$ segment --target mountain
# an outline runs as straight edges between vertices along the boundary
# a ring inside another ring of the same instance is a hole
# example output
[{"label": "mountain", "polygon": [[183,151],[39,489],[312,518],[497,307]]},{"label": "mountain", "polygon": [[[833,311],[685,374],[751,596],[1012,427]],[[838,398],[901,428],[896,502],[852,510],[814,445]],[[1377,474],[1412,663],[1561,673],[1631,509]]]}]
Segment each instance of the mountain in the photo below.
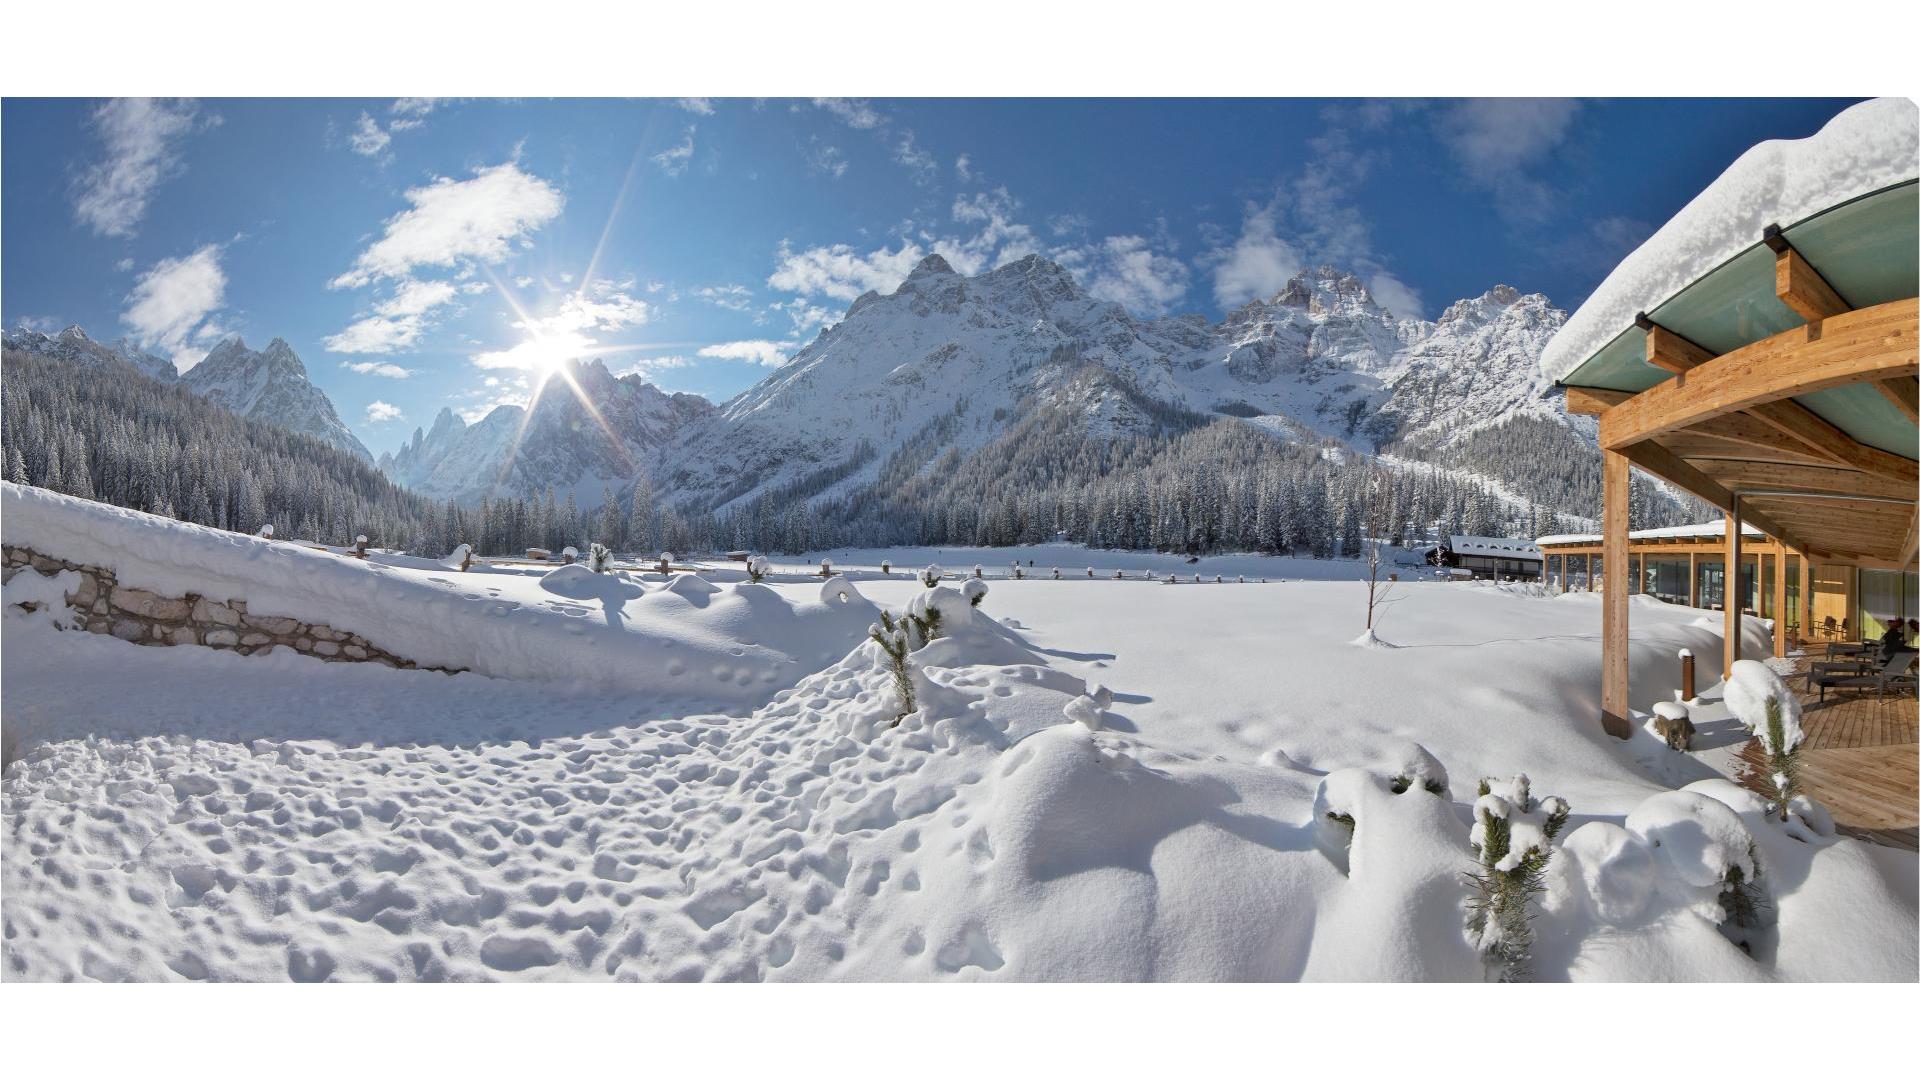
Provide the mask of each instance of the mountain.
[{"label": "mountain", "polygon": [[1237,418],[1283,439],[1307,445],[1330,441],[1365,451],[1423,458],[1461,445],[1478,433],[1523,417],[1578,428],[1560,409],[1558,393],[1539,371],[1537,356],[1566,317],[1544,297],[1503,286],[1453,305],[1435,322],[1398,317],[1376,302],[1356,275],[1326,265],[1300,273],[1270,298],[1251,301],[1216,324],[1194,315],[1145,320],[1087,294],[1060,265],[1035,255],[969,278],[935,255],[923,260],[894,293],[865,295],[790,362],[664,447],[655,482],[663,497],[694,509],[724,509],[772,492],[848,493],[879,476],[896,450],[932,434],[963,458],[991,443],[1034,409],[1064,410],[1107,437],[1182,430],[1223,418]]},{"label": "mountain", "polygon": [[178,383],[230,412],[318,438],[371,463],[372,455],[342,422],[328,396],[308,379],[304,365],[285,340],[276,337],[262,352],[251,351],[238,336],[221,342],[197,365],[182,376],[170,361],[141,351],[125,339],[110,345],[94,341],[77,325],[53,336],[19,327],[4,331],[4,347],[64,362],[95,367],[117,361],[163,383]]},{"label": "mountain", "polygon": [[94,342],[79,325],[73,325],[53,336],[24,328],[4,330],[4,348],[11,350],[19,350],[67,362],[95,366],[116,361],[125,362],[144,374],[163,382],[175,382],[180,376],[171,361],[139,350],[126,338],[111,344]]},{"label": "mountain", "polygon": [[598,506],[606,489],[621,491],[657,456],[658,449],[683,429],[711,417],[714,406],[694,394],[667,394],[637,375],[614,377],[600,361],[571,362],[550,377],[531,407],[500,406],[470,426],[449,409],[443,409],[427,432],[416,428],[412,439],[395,453],[382,456],[378,465],[386,474],[420,494],[469,504],[485,496],[531,496],[553,490],[559,498],[571,492],[584,506]]},{"label": "mountain", "polygon": [[276,337],[261,351],[248,350],[243,339],[234,336],[217,344],[202,361],[181,376],[182,381],[197,394],[240,416],[261,420],[300,433],[311,435],[372,463],[372,455],[340,419],[327,395],[308,379],[305,367],[286,340]]}]

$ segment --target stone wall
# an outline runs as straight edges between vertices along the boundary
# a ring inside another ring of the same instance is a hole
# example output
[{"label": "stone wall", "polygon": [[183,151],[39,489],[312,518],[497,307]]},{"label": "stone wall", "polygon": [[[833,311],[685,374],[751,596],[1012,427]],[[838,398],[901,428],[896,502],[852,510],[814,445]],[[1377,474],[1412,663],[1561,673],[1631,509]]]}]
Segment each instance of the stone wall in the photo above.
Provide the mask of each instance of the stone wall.
[{"label": "stone wall", "polygon": [[376,647],[358,634],[291,618],[248,613],[244,601],[212,599],[191,594],[175,598],[119,584],[111,569],[66,562],[22,547],[6,546],[0,580],[11,581],[16,573],[36,572],[49,577],[69,570],[79,575],[79,585],[65,594],[77,624],[89,632],[110,635],[141,645],[198,645],[250,654],[284,649],[330,661],[379,663],[391,667],[413,669],[420,665]]}]

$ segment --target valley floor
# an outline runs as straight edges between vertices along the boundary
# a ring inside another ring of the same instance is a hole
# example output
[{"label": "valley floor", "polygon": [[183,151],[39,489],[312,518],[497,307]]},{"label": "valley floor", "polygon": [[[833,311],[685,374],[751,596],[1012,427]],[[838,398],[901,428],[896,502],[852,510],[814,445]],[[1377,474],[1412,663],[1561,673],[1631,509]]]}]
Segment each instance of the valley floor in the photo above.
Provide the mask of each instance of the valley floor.
[{"label": "valley floor", "polygon": [[[705,710],[628,691],[178,648],[147,648],[52,628],[9,607],[4,646],[6,725],[29,736],[5,774],[5,965],[9,979],[1479,979],[1484,970],[1459,930],[1468,807],[1477,777],[1530,773],[1534,792],[1568,798],[1574,823],[1620,822],[1651,795],[1713,775],[1694,759],[1602,737],[1595,716],[1597,600],[1485,585],[1407,584],[1380,627],[1386,647],[1358,647],[1359,587],[1350,582],[1233,585],[1047,580],[992,583],[980,624],[928,648],[920,717],[890,728],[893,703],[869,645],[758,709]],[[1842,838],[1758,835],[1778,923],[1741,950],[1664,886],[1633,907],[1569,855],[1543,903],[1536,979],[1912,979],[1915,974],[1915,857]],[[1453,776],[1447,797],[1376,806],[1346,852],[1330,850],[1314,802],[1329,771],[1394,762],[1408,739],[1427,747]],[[1661,697],[1674,647],[1715,648],[1706,613],[1652,605],[1636,615],[1635,687]],[[904,605],[921,587],[898,579],[858,585],[875,602]],[[1112,697],[1091,731],[1068,706],[1104,683]],[[818,583],[774,585],[787,600],[812,603]]]}]

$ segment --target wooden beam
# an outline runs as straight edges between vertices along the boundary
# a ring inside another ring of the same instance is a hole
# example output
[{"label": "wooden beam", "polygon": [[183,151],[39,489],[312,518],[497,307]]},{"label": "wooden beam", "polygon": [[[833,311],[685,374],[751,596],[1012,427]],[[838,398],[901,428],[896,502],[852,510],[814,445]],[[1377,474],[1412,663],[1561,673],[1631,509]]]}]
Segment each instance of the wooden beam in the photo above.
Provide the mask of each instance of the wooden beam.
[{"label": "wooden beam", "polygon": [[1898,479],[1910,484],[1920,477],[1920,464],[1857,442],[1844,432],[1794,401],[1774,401],[1752,407],[1747,413],[1792,439],[1814,455],[1841,465]]},{"label": "wooden beam", "polygon": [[[1677,457],[1656,442],[1650,441],[1629,446],[1620,452],[1642,468],[1686,490],[1725,512],[1733,508],[1733,493],[1684,460]],[[1794,536],[1765,514],[1748,511],[1746,519],[1763,532],[1787,546],[1799,546]]]},{"label": "wooden beam", "polygon": [[1771,462],[1712,459],[1690,459],[1690,464],[1731,491],[1792,489],[1836,495],[1913,500],[1916,492],[1913,485],[1899,480],[1849,469]]},{"label": "wooden beam", "polygon": [[1633,396],[1630,392],[1607,389],[1569,386],[1565,388],[1565,412],[1576,415],[1599,415]]},{"label": "wooden beam", "polygon": [[1699,422],[1830,387],[1920,374],[1915,355],[1916,330],[1920,328],[1920,300],[1910,298],[1849,312],[1763,339],[1698,365],[1685,378],[1665,381],[1612,408],[1601,419],[1601,443],[1605,448],[1620,449]]},{"label": "wooden beam", "polygon": [[[1602,659],[1602,727],[1609,735],[1624,740],[1631,734],[1629,695],[1628,642],[1629,592],[1623,581],[1610,582],[1603,596]],[[1605,565],[1612,576],[1628,563],[1628,517],[1630,462],[1624,454],[1606,451],[1603,455],[1603,513],[1602,528]]]},{"label": "wooden beam", "polygon": [[1683,374],[1714,358],[1714,353],[1669,329],[1651,321],[1641,319],[1645,333],[1645,360],[1651,365],[1676,374]]},{"label": "wooden beam", "polygon": [[1795,249],[1788,247],[1776,253],[1776,294],[1783,303],[1809,322],[1817,322],[1853,309]]},{"label": "wooden beam", "polygon": [[1920,381],[1913,378],[1895,378],[1878,381],[1876,387],[1884,397],[1892,403],[1912,422],[1920,422]]},{"label": "wooden beam", "polygon": [[1810,552],[1802,549],[1799,553],[1800,565],[1800,575],[1799,598],[1800,614],[1799,623],[1801,640],[1805,642],[1811,639],[1813,632],[1812,614],[1813,610],[1812,589],[1812,560]]}]

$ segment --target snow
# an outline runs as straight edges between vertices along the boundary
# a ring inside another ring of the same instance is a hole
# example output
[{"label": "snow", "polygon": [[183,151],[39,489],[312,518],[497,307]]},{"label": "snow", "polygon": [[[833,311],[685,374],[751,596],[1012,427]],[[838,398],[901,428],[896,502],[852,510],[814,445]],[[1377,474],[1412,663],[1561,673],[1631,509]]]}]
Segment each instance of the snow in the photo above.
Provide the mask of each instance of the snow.
[{"label": "snow", "polygon": [[[505,624],[496,670],[444,674],[185,647],[152,648],[66,631],[9,607],[1,623],[8,730],[2,957],[8,979],[931,980],[1480,980],[1486,974],[1461,925],[1472,794],[1479,778],[1530,775],[1530,788],[1564,797],[1581,825],[1561,837],[1537,920],[1536,975],[1545,980],[1912,979],[1916,963],[1915,856],[1820,833],[1809,816],[1775,823],[1756,799],[1684,754],[1653,759],[1602,734],[1598,717],[1600,597],[1490,584],[1408,583],[1385,623],[1399,649],[1355,650],[1364,587],[1346,580],[1157,589],[1104,579],[998,581],[978,608],[957,588],[847,574],[846,589],[798,574],[764,586],[707,575],[427,569],[199,530],[7,488],[5,539],[113,563],[124,575],[230,593],[306,618],[373,617],[403,650]],[[1636,613],[1629,657],[1636,708],[1672,696],[1678,647],[1716,651],[1718,624],[1694,610],[1653,604]],[[1704,879],[1745,857],[1758,866],[1778,923],[1743,951],[1717,928]],[[943,636],[909,656],[919,708],[900,720],[890,670],[865,628],[911,605],[940,612]],[[675,680],[656,658],[728,663],[727,680],[697,668]],[[738,666],[792,673],[770,681],[731,678]],[[781,642],[790,665],[754,668]],[[27,569],[7,588],[46,592]]]},{"label": "snow", "polygon": [[1819,132],[1802,140],[1770,140],[1750,148],[1640,247],[1623,259],[1550,341],[1541,356],[1541,368],[1549,379],[1561,381],[1631,324],[1637,312],[1650,311],[1722,263],[1759,242],[1764,228],[1774,223],[1785,228],[1837,204],[1920,176],[1920,144],[1916,135],[1916,106],[1907,99],[1883,98],[1856,105],[1835,116]]},{"label": "snow", "polygon": [[1458,555],[1471,555],[1520,560],[1540,561],[1542,557],[1538,548],[1533,542],[1508,538],[1455,535],[1448,538],[1447,548]]},{"label": "snow", "polygon": [[[1628,533],[1629,540],[1660,539],[1700,539],[1723,538],[1726,534],[1724,518],[1699,524],[1634,530]],[[1600,543],[1605,538],[1599,533],[1582,534],[1558,534],[1539,537],[1535,542],[1540,547]],[[1751,524],[1742,522],[1742,536],[1763,539],[1765,535]]]},{"label": "snow", "polygon": [[1769,755],[1776,753],[1767,716],[1769,700],[1778,702],[1783,744],[1777,752],[1791,752],[1803,742],[1805,737],[1800,721],[1801,703],[1769,665],[1755,660],[1737,660],[1734,664],[1724,691],[1724,700],[1732,714],[1761,741],[1762,746]]},{"label": "snow", "polygon": [[115,568],[119,583],[168,595],[245,601],[250,614],[289,617],[359,634],[384,650],[426,666],[640,693],[727,710],[753,707],[859,643],[874,615],[871,606],[785,598],[744,582],[719,586],[690,573],[638,583],[630,575],[596,575],[580,563],[553,569],[451,571],[463,553],[457,549],[445,562],[373,553],[363,560],[312,547],[232,534],[12,484],[0,485],[0,538],[74,562]]}]

